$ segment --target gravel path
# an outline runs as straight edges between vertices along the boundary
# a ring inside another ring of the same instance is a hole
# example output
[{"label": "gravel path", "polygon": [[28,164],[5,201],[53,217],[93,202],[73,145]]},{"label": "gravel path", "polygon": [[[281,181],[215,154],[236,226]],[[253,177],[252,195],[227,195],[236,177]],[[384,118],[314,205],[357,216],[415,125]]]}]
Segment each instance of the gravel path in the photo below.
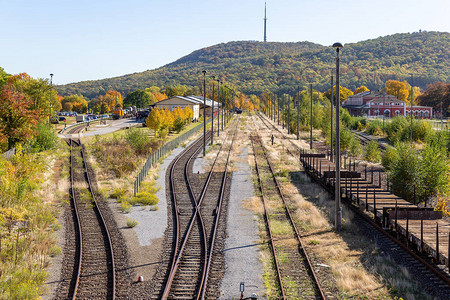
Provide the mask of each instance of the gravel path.
[{"label": "gravel path", "polygon": [[244,201],[254,196],[254,191],[253,182],[251,178],[251,170],[248,164],[248,149],[246,146],[239,155],[235,165],[236,170],[233,172],[231,184],[230,200],[228,206],[227,234],[228,236],[225,243],[225,274],[221,286],[221,295],[219,299],[239,299],[240,295],[239,288],[241,282],[245,282],[245,289],[244,296],[248,297],[253,293],[257,293],[259,299],[265,299],[260,296],[264,294],[263,271],[263,267],[260,258],[258,240],[259,240],[257,219],[254,213],[243,208]]}]

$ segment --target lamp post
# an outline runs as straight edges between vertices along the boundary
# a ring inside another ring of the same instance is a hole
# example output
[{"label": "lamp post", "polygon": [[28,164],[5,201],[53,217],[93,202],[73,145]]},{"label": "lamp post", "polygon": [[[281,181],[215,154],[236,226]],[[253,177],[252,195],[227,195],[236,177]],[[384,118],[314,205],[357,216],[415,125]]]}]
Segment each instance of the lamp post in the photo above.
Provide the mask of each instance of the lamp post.
[{"label": "lamp post", "polygon": [[204,114],[204,127],[203,144],[203,156],[206,156],[206,146],[205,148],[206,140],[206,71],[204,70],[202,71],[203,75],[203,84],[204,102],[203,112]]},{"label": "lamp post", "polygon": [[313,147],[313,96],[312,87],[312,83],[310,83],[310,149],[314,148]]},{"label": "lamp post", "polygon": [[297,140],[299,140],[299,121],[300,105],[300,86],[298,86],[297,95],[297,129],[296,127],[297,131]]},{"label": "lamp post", "polygon": [[220,108],[219,104],[220,98],[220,81],[219,79],[215,80],[218,82],[217,99],[218,110],[217,127],[217,136],[219,136],[220,130]]},{"label": "lamp post", "polygon": [[341,203],[340,174],[340,113],[340,70],[339,52],[343,45],[338,42],[333,44],[333,47],[336,48],[336,152],[335,163],[336,167],[335,176],[335,230],[340,231],[342,226],[341,222],[342,218]]},{"label": "lamp post", "polygon": [[413,92],[413,74],[411,74],[411,106],[410,117],[411,121],[410,124],[410,135],[411,145],[413,142],[413,101],[414,97]]},{"label": "lamp post", "polygon": [[385,91],[383,90],[382,94],[383,100],[382,104],[383,116],[383,136],[385,132]]},{"label": "lamp post", "polygon": [[331,152],[330,159],[332,163],[333,159],[333,108],[334,104],[333,97],[334,92],[333,85],[334,87],[333,76],[333,70],[331,70],[331,88],[330,105],[331,112],[330,113],[331,117],[330,138],[330,144]]},{"label": "lamp post", "polygon": [[[52,102],[50,102],[50,106],[51,110],[50,108],[49,124],[50,124],[51,124],[51,120],[53,113],[53,106]],[[52,79],[54,74],[52,72],[50,75],[50,84],[52,87]],[[52,125],[48,125],[50,126]]]},{"label": "lamp post", "polygon": [[223,132],[224,124],[224,112],[226,100],[226,92],[224,95],[223,87],[224,89],[223,82],[224,81],[220,81],[220,82],[222,85],[222,119],[221,128]]},{"label": "lamp post", "polygon": [[215,76],[212,76],[213,81],[212,84],[212,95],[211,112],[211,145],[213,144],[214,126],[213,127],[214,121],[213,123],[214,111],[214,95],[215,97],[214,86]]}]

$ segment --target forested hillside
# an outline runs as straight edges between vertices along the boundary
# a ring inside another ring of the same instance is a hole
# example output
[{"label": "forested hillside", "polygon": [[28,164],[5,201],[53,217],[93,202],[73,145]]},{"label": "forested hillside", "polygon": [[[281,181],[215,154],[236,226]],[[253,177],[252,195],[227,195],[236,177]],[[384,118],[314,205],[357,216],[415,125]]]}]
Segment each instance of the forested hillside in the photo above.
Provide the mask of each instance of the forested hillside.
[{"label": "forested hillside", "polygon": [[[335,63],[335,52],[331,47],[307,42],[289,43],[244,41],[219,44],[198,50],[167,65],[157,69],[101,80],[80,82],[56,87],[61,95],[80,94],[91,99],[110,90],[117,90],[125,96],[128,92],[152,86],[182,85],[191,86],[198,85],[202,77],[201,70],[207,70],[209,75],[219,75],[222,80],[233,84],[248,94],[260,94],[265,88],[277,92],[291,92],[307,82],[313,82],[316,89],[323,91],[329,88],[329,75]],[[341,84],[352,90],[364,85],[373,90],[379,89],[386,80],[393,79],[411,82],[411,74],[413,74],[413,85],[425,89],[427,84],[437,81],[450,82],[450,32],[419,32],[415,33],[396,34],[351,44],[345,44],[341,54],[342,75]]]}]

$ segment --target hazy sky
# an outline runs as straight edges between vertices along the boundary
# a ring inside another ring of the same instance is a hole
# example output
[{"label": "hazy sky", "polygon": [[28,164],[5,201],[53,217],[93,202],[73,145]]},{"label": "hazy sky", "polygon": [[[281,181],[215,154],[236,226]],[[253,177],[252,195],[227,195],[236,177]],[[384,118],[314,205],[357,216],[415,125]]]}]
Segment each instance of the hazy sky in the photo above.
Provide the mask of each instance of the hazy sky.
[{"label": "hazy sky", "polygon": [[[263,40],[264,0],[244,0],[212,1],[188,0],[40,0],[0,0],[0,67],[13,74],[26,72],[33,77],[45,78],[54,72],[54,83],[58,84],[111,77],[157,68],[201,48],[224,42],[243,40]],[[302,0],[268,0],[267,5],[267,41],[291,42],[306,41],[329,45],[336,41],[344,43],[355,42],[397,33],[414,32],[421,30],[450,32],[450,0]]]}]

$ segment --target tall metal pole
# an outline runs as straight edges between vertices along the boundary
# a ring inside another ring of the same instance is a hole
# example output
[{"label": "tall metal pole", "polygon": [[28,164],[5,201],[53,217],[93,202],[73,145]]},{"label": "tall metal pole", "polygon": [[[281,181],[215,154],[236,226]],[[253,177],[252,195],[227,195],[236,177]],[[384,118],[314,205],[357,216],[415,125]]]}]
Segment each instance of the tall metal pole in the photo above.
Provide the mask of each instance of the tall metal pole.
[{"label": "tall metal pole", "polygon": [[299,121],[300,105],[300,86],[298,86],[297,97],[297,140],[299,140]]},{"label": "tall metal pole", "polygon": [[219,79],[215,80],[218,82],[217,97],[218,114],[217,119],[217,136],[219,136],[220,130],[220,81]]},{"label": "tall metal pole", "polygon": [[203,75],[203,85],[204,103],[203,111],[204,115],[204,125],[203,144],[203,156],[206,156],[206,71],[202,71]]},{"label": "tall metal pole", "polygon": [[224,95],[224,88],[223,83],[221,80],[222,88],[222,121],[221,125],[222,129],[223,132],[224,124],[224,112],[226,100],[226,92]]},{"label": "tall metal pole", "polygon": [[290,100],[290,95],[288,95],[286,96],[287,102],[287,126],[288,136],[291,132],[290,131],[290,102],[291,98]]},{"label": "tall metal pole", "polygon": [[413,142],[413,98],[413,75],[411,75],[411,107],[410,116],[411,120],[410,125],[410,135],[411,145]]},{"label": "tall metal pole", "polygon": [[312,87],[312,83],[310,83],[310,149],[314,148],[313,147],[313,96]]},{"label": "tall metal pole", "polygon": [[277,100],[277,120],[279,126],[280,124],[280,98],[278,95]]},{"label": "tall metal pole", "polygon": [[215,99],[214,101],[215,96],[214,87],[215,76],[212,76],[213,81],[212,84],[212,91],[211,114],[211,145],[213,144],[214,128],[214,107]]},{"label": "tall metal pole", "polygon": [[341,179],[340,173],[341,169],[340,162],[340,71],[339,50],[343,47],[341,43],[336,43],[332,46],[336,48],[336,111],[336,153],[335,162],[336,166],[335,177],[336,181],[335,182],[335,230],[340,231],[342,226],[341,195],[340,181]]},{"label": "tall metal pole", "polygon": [[334,87],[333,77],[332,70],[331,71],[331,95],[330,99],[331,109],[331,118],[330,137],[330,145],[331,151],[330,160],[333,161],[333,141],[334,143],[333,136],[333,117],[334,95],[334,91],[333,87]]},{"label": "tall metal pole", "polygon": [[385,109],[385,92],[384,90],[382,95],[383,97],[383,106],[382,111],[383,109],[383,135],[385,132],[385,111],[384,113]]},{"label": "tall metal pole", "polygon": [[[49,124],[51,124],[51,119],[53,115],[53,105],[51,101],[50,104],[51,102],[50,107],[51,109],[49,117]],[[52,79],[54,74],[52,72],[50,75],[50,84],[52,87]]]},{"label": "tall metal pole", "polygon": [[286,98],[284,93],[282,96],[282,121],[283,119],[282,127],[284,130],[285,126],[285,102]]}]

